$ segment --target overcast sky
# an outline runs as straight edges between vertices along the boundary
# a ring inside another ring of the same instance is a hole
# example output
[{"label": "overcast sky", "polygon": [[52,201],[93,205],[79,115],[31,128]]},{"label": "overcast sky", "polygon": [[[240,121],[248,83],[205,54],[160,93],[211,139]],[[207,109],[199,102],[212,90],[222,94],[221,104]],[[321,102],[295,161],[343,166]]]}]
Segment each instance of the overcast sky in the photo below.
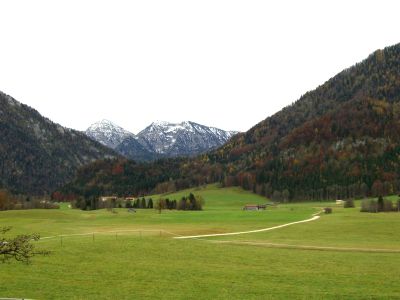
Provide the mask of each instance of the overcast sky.
[{"label": "overcast sky", "polygon": [[296,100],[307,91],[315,88],[340,71],[362,60],[375,50],[400,42],[399,1],[233,1],[206,0],[196,1],[151,1],[98,1],[39,1],[0,0],[0,90],[33,107],[45,116],[62,125],[80,130],[101,119],[106,118],[135,133],[155,120],[178,121],[189,120],[223,129],[244,131]]}]

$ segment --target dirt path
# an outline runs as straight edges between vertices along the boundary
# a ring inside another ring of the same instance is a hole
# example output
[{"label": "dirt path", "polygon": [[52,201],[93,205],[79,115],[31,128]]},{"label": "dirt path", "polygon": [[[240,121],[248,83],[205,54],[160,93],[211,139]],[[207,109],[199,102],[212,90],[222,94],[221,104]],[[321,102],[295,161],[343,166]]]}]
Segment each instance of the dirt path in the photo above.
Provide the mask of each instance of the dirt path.
[{"label": "dirt path", "polygon": [[260,229],[247,231],[235,232],[228,233],[212,234],[197,235],[187,236],[179,236],[173,238],[177,239],[188,239],[201,238],[208,237],[225,236],[240,235],[245,234],[262,232],[269,231],[289,226],[293,225],[298,224],[314,221],[320,218],[319,214],[320,214],[320,212],[316,214],[314,214],[312,218],[300,221],[299,221],[288,223],[281,225]]},{"label": "dirt path", "polygon": [[301,245],[286,244],[274,243],[259,241],[251,241],[217,240],[201,239],[206,237],[227,236],[261,232],[269,231],[293,225],[298,224],[314,221],[320,218],[319,214],[323,212],[321,211],[312,215],[312,218],[300,221],[288,223],[272,227],[262,229],[247,231],[216,234],[195,235],[191,236],[177,236],[173,239],[196,239],[212,243],[225,244],[246,245],[267,247],[272,248],[289,249],[306,250],[329,251],[355,252],[378,253],[400,253],[400,249],[390,249],[368,248],[343,247],[323,246]]},{"label": "dirt path", "polygon": [[290,249],[305,250],[328,251],[355,252],[378,253],[400,253],[400,249],[363,248],[347,247],[321,246],[303,245],[299,245],[258,241],[251,241],[219,240],[201,239],[206,237],[225,236],[237,235],[269,231],[293,225],[314,221],[320,218],[319,212],[312,215],[312,218],[304,220],[288,223],[280,225],[261,229],[237,232],[214,234],[195,235],[189,236],[184,236],[168,231],[161,229],[139,229],[129,230],[107,231],[99,231],[87,233],[73,234],[66,234],[43,237],[39,240],[49,240],[63,237],[86,236],[97,234],[118,234],[150,232],[163,234],[172,235],[174,239],[195,239],[211,243],[224,244],[243,245],[265,247],[271,248]]},{"label": "dirt path", "polygon": [[312,215],[313,217],[309,219],[280,225],[268,228],[261,229],[249,231],[238,232],[217,234],[211,234],[191,236],[184,236],[162,229],[138,229],[128,230],[100,231],[83,233],[71,234],[64,234],[52,236],[41,237],[40,240],[54,239],[63,237],[84,236],[90,236],[94,234],[108,234],[131,233],[152,232],[159,233],[157,232],[163,233],[174,236],[174,238],[181,239],[197,238],[206,237],[217,236],[234,235],[259,232],[267,231],[284,227],[289,226],[295,224],[308,222],[313,221],[318,219],[321,212],[319,212]]}]

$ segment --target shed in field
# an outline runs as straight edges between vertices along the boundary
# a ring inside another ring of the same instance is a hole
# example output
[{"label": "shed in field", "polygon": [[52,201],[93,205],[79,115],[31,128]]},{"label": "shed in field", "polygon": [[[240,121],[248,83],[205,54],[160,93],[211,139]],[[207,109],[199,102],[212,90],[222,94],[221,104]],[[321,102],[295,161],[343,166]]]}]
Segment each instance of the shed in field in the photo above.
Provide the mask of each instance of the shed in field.
[{"label": "shed in field", "polygon": [[102,202],[105,202],[111,200],[111,201],[115,201],[117,200],[117,196],[103,196],[100,198]]},{"label": "shed in field", "polygon": [[247,204],[249,205],[245,205],[243,208],[243,210],[265,210],[266,206],[264,205],[259,205],[251,204]]}]

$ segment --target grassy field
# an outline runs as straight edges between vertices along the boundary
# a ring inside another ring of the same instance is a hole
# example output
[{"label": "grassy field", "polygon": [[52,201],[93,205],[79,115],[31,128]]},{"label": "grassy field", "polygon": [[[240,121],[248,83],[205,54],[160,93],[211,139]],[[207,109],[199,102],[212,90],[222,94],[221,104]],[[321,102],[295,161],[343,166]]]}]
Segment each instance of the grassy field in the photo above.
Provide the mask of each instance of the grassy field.
[{"label": "grassy field", "polygon": [[[0,211],[0,226],[12,225],[14,233],[38,232],[44,237],[75,234],[89,234],[50,238],[37,242],[37,247],[52,250],[52,255],[45,257],[35,257],[29,266],[15,262],[0,265],[0,297],[22,297],[38,299],[141,299],[145,298],[182,299],[400,299],[400,287],[398,283],[400,264],[400,253],[366,252],[356,251],[287,249],[283,247],[271,248],[268,243],[327,247],[399,250],[400,215],[396,213],[382,213],[376,214],[360,213],[358,208],[344,209],[332,203],[285,204],[265,211],[242,211],[242,205],[252,203],[259,204],[266,203],[265,199],[237,188],[221,189],[213,185],[193,192],[204,196],[206,204],[202,212],[164,211],[160,214],[154,210],[139,210],[135,213],[130,213],[125,209],[117,209],[117,214],[103,210],[88,212],[70,209],[64,204],[60,210]],[[177,240],[166,232],[183,235],[218,233],[258,229],[306,219],[326,205],[334,207],[332,215],[322,215],[320,219],[309,223],[298,224],[273,231],[226,237],[216,237],[201,239]],[[190,191],[185,191],[167,196],[172,199],[187,195]]]}]

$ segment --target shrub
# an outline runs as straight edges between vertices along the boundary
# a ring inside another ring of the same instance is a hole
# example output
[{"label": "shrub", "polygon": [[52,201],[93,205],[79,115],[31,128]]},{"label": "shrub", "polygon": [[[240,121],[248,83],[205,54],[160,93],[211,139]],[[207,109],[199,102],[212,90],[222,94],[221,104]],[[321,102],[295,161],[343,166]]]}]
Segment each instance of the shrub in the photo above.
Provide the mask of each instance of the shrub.
[{"label": "shrub", "polygon": [[392,201],[385,199],[383,201],[383,206],[381,211],[388,212],[394,211],[393,206],[393,205]]},{"label": "shrub", "polygon": [[349,200],[345,200],[344,203],[344,208],[354,208],[355,206],[354,200],[352,199],[347,199]]},{"label": "shrub", "polygon": [[377,209],[379,211],[383,211],[384,207],[384,200],[382,196],[380,196],[378,197],[377,206],[378,206]]},{"label": "shrub", "polygon": [[151,197],[148,201],[148,204],[147,208],[152,209],[153,207],[153,201]]},{"label": "shrub", "polygon": [[332,212],[332,208],[328,207],[324,208],[324,213],[327,214],[331,214]]},{"label": "shrub", "polygon": [[363,200],[361,204],[361,207],[360,211],[363,212],[367,212],[374,213],[378,212],[378,204],[376,200],[371,200],[365,199],[367,200]]},{"label": "shrub", "polygon": [[146,199],[143,197],[141,201],[141,208],[145,208],[143,209],[147,208]]}]

